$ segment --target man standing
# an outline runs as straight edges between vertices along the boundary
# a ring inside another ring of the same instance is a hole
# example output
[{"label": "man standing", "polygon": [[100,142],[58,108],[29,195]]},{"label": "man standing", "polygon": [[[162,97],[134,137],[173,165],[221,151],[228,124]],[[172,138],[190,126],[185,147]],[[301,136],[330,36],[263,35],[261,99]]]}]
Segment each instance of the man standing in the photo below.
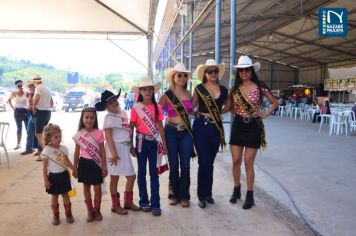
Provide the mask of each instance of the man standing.
[{"label": "man standing", "polygon": [[28,108],[29,118],[27,126],[27,136],[26,149],[25,151],[21,153],[21,155],[25,155],[33,153],[33,148],[36,148],[40,150],[40,148],[37,139],[35,135],[35,119],[33,111],[34,110],[33,105],[33,100],[35,88],[34,81],[31,79],[26,82],[29,91],[28,94]]},{"label": "man standing", "polygon": [[[51,109],[53,106],[53,101],[50,93],[49,88],[43,85],[42,82],[41,76],[37,74],[37,75],[34,76],[33,81],[36,87],[35,90],[33,104],[36,121],[35,130],[36,134],[35,134],[41,148],[43,149],[44,147],[43,138],[42,134],[44,127],[48,124],[51,117]],[[42,161],[41,157],[37,157],[36,161]],[[36,155],[40,155],[42,151],[39,151],[34,154]]]}]

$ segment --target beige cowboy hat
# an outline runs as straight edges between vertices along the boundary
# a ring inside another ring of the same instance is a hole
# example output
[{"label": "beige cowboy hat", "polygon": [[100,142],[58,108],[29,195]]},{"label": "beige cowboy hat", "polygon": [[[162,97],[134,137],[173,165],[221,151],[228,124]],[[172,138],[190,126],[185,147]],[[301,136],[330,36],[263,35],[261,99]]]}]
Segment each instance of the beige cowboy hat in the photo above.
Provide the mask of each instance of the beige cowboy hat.
[{"label": "beige cowboy hat", "polygon": [[261,62],[257,62],[253,64],[252,65],[252,60],[247,56],[245,55],[241,55],[243,56],[240,56],[238,60],[238,64],[237,65],[233,65],[233,67],[238,68],[244,68],[253,67],[255,71],[255,72],[259,71],[261,66],[260,63]]},{"label": "beige cowboy hat", "polygon": [[134,86],[131,88],[131,91],[135,93],[139,93],[140,89],[140,88],[145,87],[150,87],[150,86],[154,87],[154,92],[158,92],[159,91],[161,87],[161,83],[160,82],[154,83],[149,79],[148,78],[143,80],[138,84],[140,85]]},{"label": "beige cowboy hat", "polygon": [[216,64],[218,63],[213,59],[208,59],[204,65],[202,64],[197,66],[196,71],[197,78],[202,81],[204,77],[205,70],[210,67],[218,67],[219,71],[218,77],[220,80],[223,76],[225,71],[225,63]]},{"label": "beige cowboy hat", "polygon": [[191,71],[187,70],[184,64],[180,63],[178,63],[172,68],[168,68],[166,71],[166,78],[167,82],[171,83],[172,81],[173,76],[177,73],[187,73],[190,80],[191,76]]},{"label": "beige cowboy hat", "polygon": [[39,83],[43,82],[42,81],[42,79],[40,75],[39,74],[35,74],[32,79],[32,80],[34,84]]},{"label": "beige cowboy hat", "polygon": [[32,79],[28,79],[26,82],[26,86],[29,87],[27,86],[34,85],[35,84],[33,80]]}]

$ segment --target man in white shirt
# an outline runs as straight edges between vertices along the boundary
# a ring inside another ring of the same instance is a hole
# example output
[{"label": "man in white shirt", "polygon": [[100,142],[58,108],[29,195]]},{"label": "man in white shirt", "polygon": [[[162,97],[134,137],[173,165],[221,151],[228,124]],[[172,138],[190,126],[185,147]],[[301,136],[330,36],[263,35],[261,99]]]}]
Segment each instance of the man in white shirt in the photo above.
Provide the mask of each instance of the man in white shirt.
[{"label": "man in white shirt", "polygon": [[[36,87],[35,89],[33,103],[35,118],[36,116],[35,134],[41,148],[42,149],[35,153],[35,155],[40,155],[41,151],[44,147],[42,135],[45,126],[48,124],[51,117],[51,109],[53,106],[53,101],[49,88],[45,86],[42,84],[42,80],[40,75],[35,75],[33,79],[33,81]],[[42,160],[42,159],[40,157],[35,160],[40,161]]]}]

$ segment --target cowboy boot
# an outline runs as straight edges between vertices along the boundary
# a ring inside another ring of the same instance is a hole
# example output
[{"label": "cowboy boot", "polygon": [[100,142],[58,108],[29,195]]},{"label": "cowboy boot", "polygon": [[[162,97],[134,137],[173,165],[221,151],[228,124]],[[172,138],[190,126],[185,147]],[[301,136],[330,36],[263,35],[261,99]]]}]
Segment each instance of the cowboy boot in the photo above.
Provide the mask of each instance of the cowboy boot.
[{"label": "cowboy boot", "polygon": [[94,217],[96,221],[101,221],[103,219],[102,215],[100,211],[101,205],[101,200],[94,200]]},{"label": "cowboy boot", "polygon": [[85,200],[85,203],[87,208],[88,214],[86,220],[88,222],[92,222],[94,219],[94,213],[93,204],[91,199],[87,200]]},{"label": "cowboy boot", "polygon": [[241,189],[240,191],[241,185],[240,185],[236,187],[234,187],[232,196],[231,197],[229,201],[231,202],[229,203],[233,203],[233,204],[237,202],[238,201],[236,200],[241,198]]},{"label": "cowboy boot", "polygon": [[50,206],[52,207],[53,216],[52,223],[54,225],[58,225],[60,224],[59,211],[59,205],[58,203],[55,205]]},{"label": "cowboy boot", "polygon": [[67,223],[73,223],[74,221],[74,219],[72,215],[71,207],[71,203],[67,203],[69,204],[64,204],[66,219]]},{"label": "cowboy boot", "polygon": [[243,205],[243,209],[250,209],[254,204],[254,202],[253,191],[247,191],[245,202]]},{"label": "cowboy boot", "polygon": [[112,206],[111,211],[120,215],[126,215],[128,212],[121,207],[120,200],[120,194],[118,193],[114,194],[111,195],[112,201]]},{"label": "cowboy boot", "polygon": [[135,211],[140,211],[141,209],[141,208],[134,204],[133,201],[133,192],[131,191],[132,192],[125,191],[124,194],[124,209],[127,209]]}]

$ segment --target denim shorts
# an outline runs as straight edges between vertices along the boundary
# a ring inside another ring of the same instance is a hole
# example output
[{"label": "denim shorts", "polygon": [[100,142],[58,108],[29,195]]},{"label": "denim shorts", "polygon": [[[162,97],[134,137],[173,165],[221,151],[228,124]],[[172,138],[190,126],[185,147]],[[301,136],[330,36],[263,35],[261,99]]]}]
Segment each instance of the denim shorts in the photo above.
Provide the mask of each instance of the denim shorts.
[{"label": "denim shorts", "polygon": [[42,133],[44,129],[45,126],[49,123],[51,116],[51,111],[49,110],[37,110],[35,114],[36,119],[35,130],[36,128],[36,133]]}]

